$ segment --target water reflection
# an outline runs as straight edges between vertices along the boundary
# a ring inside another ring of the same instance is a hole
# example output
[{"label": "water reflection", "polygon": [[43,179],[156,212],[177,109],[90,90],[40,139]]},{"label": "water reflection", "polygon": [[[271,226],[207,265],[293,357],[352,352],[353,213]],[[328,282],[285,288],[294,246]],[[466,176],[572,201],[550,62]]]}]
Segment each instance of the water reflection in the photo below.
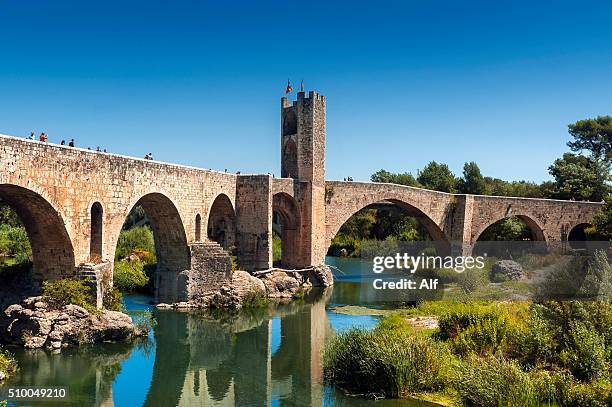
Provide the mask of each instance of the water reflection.
[{"label": "water reflection", "polygon": [[[232,313],[152,311],[156,322],[152,334],[152,346],[110,344],[53,354],[45,352],[16,352],[22,369],[9,385],[69,385],[71,403],[58,405],[100,406],[273,406],[371,405],[372,401],[354,399],[322,384],[321,352],[325,343],[338,329],[358,325],[370,327],[376,323],[375,317],[337,314],[328,308],[337,304],[360,305],[359,284],[348,285],[340,279],[333,289],[312,292],[304,300],[253,311]],[[145,298],[128,298],[127,309],[134,310],[146,309]],[[421,406],[425,404],[405,401],[386,401],[385,406]],[[50,402],[22,404],[52,406]]]}]

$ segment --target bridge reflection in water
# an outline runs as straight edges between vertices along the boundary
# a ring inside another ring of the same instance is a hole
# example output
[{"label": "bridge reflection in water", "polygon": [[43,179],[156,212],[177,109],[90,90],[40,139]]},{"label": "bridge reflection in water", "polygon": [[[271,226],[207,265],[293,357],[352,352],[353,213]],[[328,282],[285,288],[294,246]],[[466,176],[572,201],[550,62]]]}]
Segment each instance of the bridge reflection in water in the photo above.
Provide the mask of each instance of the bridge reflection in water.
[{"label": "bridge reflection in water", "polygon": [[158,312],[155,330],[156,355],[152,381],[144,406],[184,406],[285,405],[285,401],[291,405],[323,405],[322,371],[320,356],[324,342],[331,332],[331,326],[326,314],[325,303],[332,290],[316,293],[317,298],[310,298],[303,302],[282,305],[272,312],[267,310],[247,311],[234,316],[225,314],[220,318],[201,312]]}]

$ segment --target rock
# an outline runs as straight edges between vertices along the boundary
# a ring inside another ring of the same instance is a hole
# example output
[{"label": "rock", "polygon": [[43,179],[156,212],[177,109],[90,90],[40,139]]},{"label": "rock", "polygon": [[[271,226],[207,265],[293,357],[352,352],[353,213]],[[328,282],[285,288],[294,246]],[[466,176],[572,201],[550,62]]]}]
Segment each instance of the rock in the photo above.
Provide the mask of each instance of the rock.
[{"label": "rock", "polygon": [[34,304],[34,306],[35,308],[40,309],[44,309],[48,308],[48,304],[47,303],[42,301],[39,301]]},{"label": "rock", "polygon": [[312,274],[315,278],[313,282],[313,286],[328,287],[333,285],[333,274],[330,267],[326,265],[320,265],[322,266],[317,266],[313,268]]},{"label": "rock", "polygon": [[500,274],[511,280],[519,280],[523,275],[523,271],[522,266],[518,263],[514,261],[510,260],[500,260],[493,264],[491,270],[493,275]]},{"label": "rock", "polygon": [[42,348],[44,345],[46,341],[46,337],[35,336],[31,336],[33,337],[26,338],[25,343],[24,341],[23,347],[27,349],[35,349]]},{"label": "rock", "polygon": [[5,372],[1,371],[0,372],[0,381],[3,381],[6,377],[7,376]]},{"label": "rock", "polygon": [[[134,326],[132,319],[127,315],[119,312],[104,310],[94,313],[90,313],[82,307],[74,305],[68,305],[59,309],[51,309],[35,306],[40,301],[30,298],[19,304],[9,306],[1,316],[0,321],[0,343],[22,346],[29,349],[36,349],[44,347],[51,349],[59,349],[65,346],[91,343],[128,340],[134,337],[148,334],[147,330],[142,330]],[[36,312],[26,307],[37,307]]]},{"label": "rock", "polygon": [[173,308],[173,306],[169,304],[165,303],[160,303],[156,305],[156,308],[161,309],[169,309]]},{"label": "rock", "polygon": [[299,273],[277,269],[262,275],[259,277],[265,286],[268,297],[273,298],[292,298],[301,287],[305,280]]},{"label": "rock", "polygon": [[342,248],[340,251],[340,256],[342,257],[346,257],[348,256],[348,252],[346,248]]},{"label": "rock", "polygon": [[66,306],[65,305],[64,309],[66,313],[70,316],[78,318],[86,318],[90,316],[89,312],[82,307],[76,305],[70,304]]},{"label": "rock", "polygon": [[228,287],[230,292],[237,296],[241,298],[245,296],[248,293],[256,291],[262,292],[266,292],[266,287],[261,279],[258,278],[245,271],[235,271],[232,276],[231,287]]}]

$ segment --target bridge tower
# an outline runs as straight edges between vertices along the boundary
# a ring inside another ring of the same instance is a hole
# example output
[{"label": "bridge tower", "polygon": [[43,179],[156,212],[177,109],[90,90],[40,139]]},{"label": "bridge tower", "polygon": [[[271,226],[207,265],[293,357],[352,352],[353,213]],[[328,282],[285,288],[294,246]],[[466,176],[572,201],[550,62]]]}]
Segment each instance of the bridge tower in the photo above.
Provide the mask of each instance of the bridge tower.
[{"label": "bridge tower", "polygon": [[290,248],[292,258],[289,262],[293,266],[300,267],[323,264],[326,250],[325,225],[325,149],[326,127],[326,100],[324,96],[311,90],[307,95],[302,91],[297,93],[297,101],[290,102],[285,96],[281,100],[281,178],[293,178],[297,186],[295,195],[299,209],[300,219],[298,230],[298,238],[295,243],[298,247]]}]

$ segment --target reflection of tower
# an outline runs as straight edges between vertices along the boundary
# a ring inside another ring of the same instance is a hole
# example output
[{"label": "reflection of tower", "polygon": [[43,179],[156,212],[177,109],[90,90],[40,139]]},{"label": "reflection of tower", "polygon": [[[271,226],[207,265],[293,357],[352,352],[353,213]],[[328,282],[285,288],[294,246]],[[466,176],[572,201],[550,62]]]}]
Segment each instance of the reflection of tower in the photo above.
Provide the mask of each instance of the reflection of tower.
[{"label": "reflection of tower", "polygon": [[300,204],[301,223],[300,228],[300,249],[303,266],[323,264],[325,252],[325,154],[326,120],[325,116],[326,102],[325,97],[311,90],[306,98],[305,92],[298,92],[297,100],[292,103],[284,96],[281,101],[281,177],[286,178],[294,178],[299,184],[299,194],[296,198]]},{"label": "reflection of tower", "polygon": [[321,353],[326,339],[331,331],[331,327],[325,309],[325,298],[314,303],[301,307],[295,312],[282,316],[280,323],[280,345],[272,357],[272,369],[273,399],[290,400],[290,405],[304,405],[319,406],[323,404],[323,374],[321,360]]}]

